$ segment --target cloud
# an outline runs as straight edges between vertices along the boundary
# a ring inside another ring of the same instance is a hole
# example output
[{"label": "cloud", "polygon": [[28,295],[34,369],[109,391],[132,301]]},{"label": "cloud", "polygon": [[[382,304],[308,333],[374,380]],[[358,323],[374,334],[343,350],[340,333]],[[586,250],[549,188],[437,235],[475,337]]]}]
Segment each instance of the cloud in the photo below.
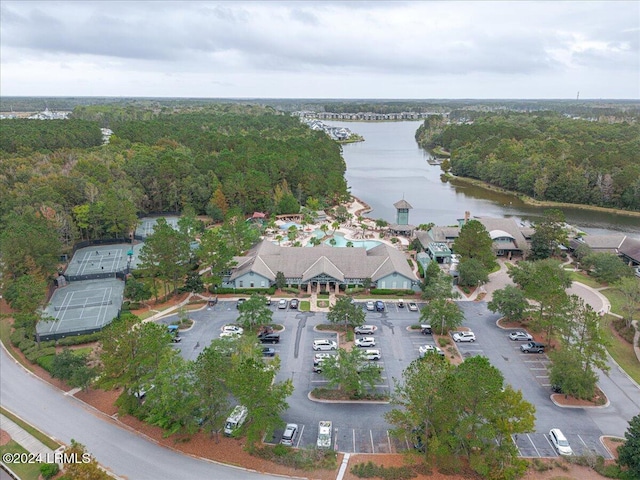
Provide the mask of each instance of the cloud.
[{"label": "cloud", "polygon": [[[464,96],[466,78],[502,83],[527,80],[540,92],[542,86],[534,78],[545,79],[545,88],[553,89],[553,75],[562,80],[586,72],[613,73],[638,71],[640,3],[632,2],[596,2],[347,2],[197,2],[27,2],[5,1],[1,4],[0,32],[3,90],[14,91],[14,70],[56,64],[95,66],[92,70],[118,77],[170,74],[194,81],[210,74],[221,88],[261,85],[273,79],[290,84],[281,91],[308,90],[307,96],[314,97],[310,84],[317,86],[319,80],[333,77],[369,83],[367,90],[378,84],[381,98],[393,91],[393,81],[411,85],[455,80],[460,96]],[[629,83],[623,89],[631,93],[638,89]],[[495,87],[496,97],[504,89]]]}]

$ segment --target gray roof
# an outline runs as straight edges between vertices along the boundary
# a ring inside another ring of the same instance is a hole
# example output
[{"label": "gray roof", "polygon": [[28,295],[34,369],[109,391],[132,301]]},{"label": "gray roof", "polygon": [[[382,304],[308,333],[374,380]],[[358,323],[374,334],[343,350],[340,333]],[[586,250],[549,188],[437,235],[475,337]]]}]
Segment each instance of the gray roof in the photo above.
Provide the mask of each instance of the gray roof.
[{"label": "gray roof", "polygon": [[350,278],[362,279],[370,278],[374,281],[387,275],[397,273],[412,280],[416,278],[406,260],[406,256],[398,250],[386,244],[382,244],[368,250],[361,247],[335,247],[324,245],[313,247],[282,247],[267,241],[262,241],[254,246],[245,257],[239,257],[235,258],[237,265],[231,276],[232,280],[251,271],[259,274],[273,281],[277,272],[282,272],[286,278],[299,278],[305,281],[321,274],[326,274],[340,281]]},{"label": "gray roof", "polygon": [[640,239],[626,237],[623,242],[619,249],[620,253],[628,257],[634,261],[640,264]]},{"label": "gray roof", "polygon": [[410,209],[414,208],[405,200],[403,199],[399,201],[393,204],[396,209]]},{"label": "gray roof", "polygon": [[620,247],[626,237],[622,232],[618,234],[596,235],[587,235],[582,237],[582,241],[592,249],[601,250],[606,250],[614,252]]}]

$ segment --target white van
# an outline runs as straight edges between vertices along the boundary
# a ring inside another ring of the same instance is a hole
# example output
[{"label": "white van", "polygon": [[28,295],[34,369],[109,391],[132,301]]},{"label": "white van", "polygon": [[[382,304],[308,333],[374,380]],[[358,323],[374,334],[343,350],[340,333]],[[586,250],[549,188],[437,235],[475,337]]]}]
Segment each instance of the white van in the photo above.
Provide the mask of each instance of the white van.
[{"label": "white van", "polygon": [[236,430],[242,426],[246,419],[248,414],[248,410],[245,406],[241,405],[236,405],[233,410],[227,419],[224,428],[224,434],[227,436],[231,436]]},{"label": "white van", "polygon": [[549,435],[551,442],[560,455],[572,455],[573,453],[568,441],[560,429],[555,428],[550,430]]}]

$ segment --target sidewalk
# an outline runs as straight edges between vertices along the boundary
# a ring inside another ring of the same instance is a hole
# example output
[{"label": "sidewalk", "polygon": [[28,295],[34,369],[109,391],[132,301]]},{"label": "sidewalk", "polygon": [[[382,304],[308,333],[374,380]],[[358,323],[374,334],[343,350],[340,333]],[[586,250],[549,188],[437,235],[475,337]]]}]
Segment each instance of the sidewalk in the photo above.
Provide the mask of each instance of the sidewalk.
[{"label": "sidewalk", "polygon": [[54,459],[53,451],[17,424],[5,416],[0,413],[0,428],[9,434],[12,440],[13,440],[31,453],[36,454],[40,454],[42,458]]}]

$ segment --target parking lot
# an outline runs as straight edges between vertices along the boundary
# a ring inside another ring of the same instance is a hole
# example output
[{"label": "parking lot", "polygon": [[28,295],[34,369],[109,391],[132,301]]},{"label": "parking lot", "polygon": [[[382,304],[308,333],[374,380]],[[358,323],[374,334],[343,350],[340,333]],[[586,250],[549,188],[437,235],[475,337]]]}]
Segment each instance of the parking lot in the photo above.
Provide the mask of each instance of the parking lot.
[{"label": "parking lot", "polygon": [[[333,447],[343,452],[360,453],[385,453],[399,451],[410,447],[405,440],[394,440],[388,433],[389,427],[383,415],[393,407],[388,404],[376,404],[369,402],[340,404],[312,401],[308,397],[310,390],[328,384],[322,373],[313,373],[313,341],[317,339],[337,340],[336,334],[315,329],[318,324],[326,323],[326,314],[287,309],[279,309],[275,300],[272,305],[274,323],[283,325],[279,343],[272,345],[281,360],[281,368],[276,380],[292,379],[295,391],[288,400],[289,408],[282,417],[285,422],[299,424],[296,446],[315,446],[319,420],[332,420],[334,428]],[[476,333],[476,342],[455,344],[463,356],[484,355],[503,373],[506,382],[522,392],[525,398],[536,406],[536,431],[513,439],[523,457],[557,457],[546,436],[550,428],[561,428],[576,452],[593,450],[607,458],[611,457],[601,444],[598,437],[603,434],[583,409],[562,409],[552,404],[547,371],[548,360],[545,354],[525,354],[520,351],[521,342],[511,341],[508,336],[510,330],[499,329],[495,323],[498,317],[487,310],[483,302],[460,302],[466,317],[465,324]],[[409,327],[420,323],[420,312],[398,307],[395,302],[386,302],[384,311],[366,311],[366,303],[360,304],[366,312],[366,324],[376,326],[374,348],[381,351],[382,379],[376,387],[377,392],[392,393],[396,381],[402,380],[402,373],[409,363],[419,357],[419,346],[435,344],[432,335],[425,335]],[[182,333],[182,342],[175,345],[186,359],[194,360],[212,340],[219,337],[222,326],[236,321],[238,314],[235,301],[222,301],[213,306],[189,314],[195,322],[191,329]],[[270,442],[278,443],[283,431],[276,431]],[[173,316],[161,320],[168,324],[177,317]]]}]

